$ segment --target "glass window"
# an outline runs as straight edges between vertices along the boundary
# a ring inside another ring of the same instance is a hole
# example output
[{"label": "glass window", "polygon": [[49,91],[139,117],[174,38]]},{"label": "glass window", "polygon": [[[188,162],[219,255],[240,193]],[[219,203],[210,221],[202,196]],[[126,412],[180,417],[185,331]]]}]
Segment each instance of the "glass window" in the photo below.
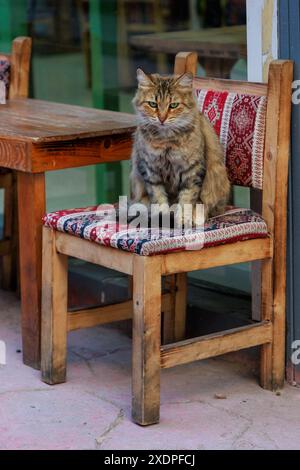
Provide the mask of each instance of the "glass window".
[{"label": "glass window", "polygon": [[[0,51],[8,49],[14,36],[27,34],[33,38],[33,49],[31,97],[80,105],[132,112],[131,102],[136,86],[136,67],[142,67],[147,72],[172,73],[175,54],[183,50],[196,50],[199,56],[198,74],[246,80],[246,0],[62,0],[0,0]],[[113,202],[118,196],[129,192],[129,162],[123,162],[47,173],[47,210],[70,207],[82,206],[104,201]],[[244,206],[249,204],[249,191],[237,187],[234,192],[235,203]]]}]

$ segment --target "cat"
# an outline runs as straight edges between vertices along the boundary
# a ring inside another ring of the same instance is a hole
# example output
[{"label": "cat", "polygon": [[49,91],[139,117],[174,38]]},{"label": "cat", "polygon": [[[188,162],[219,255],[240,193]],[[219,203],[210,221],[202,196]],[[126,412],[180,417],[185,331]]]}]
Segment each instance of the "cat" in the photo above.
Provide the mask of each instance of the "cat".
[{"label": "cat", "polygon": [[138,88],[132,103],[137,115],[138,123],[135,134],[131,159],[132,167],[130,176],[132,201],[147,205],[154,204],[179,204],[182,208],[184,204],[193,204],[192,224],[196,224],[196,203],[204,204],[204,220],[224,212],[230,193],[230,184],[225,166],[223,149],[213,128],[205,116],[199,112],[192,88],[193,76],[189,72],[179,76],[162,76],[158,74],[146,74],[140,67],[137,71]]}]

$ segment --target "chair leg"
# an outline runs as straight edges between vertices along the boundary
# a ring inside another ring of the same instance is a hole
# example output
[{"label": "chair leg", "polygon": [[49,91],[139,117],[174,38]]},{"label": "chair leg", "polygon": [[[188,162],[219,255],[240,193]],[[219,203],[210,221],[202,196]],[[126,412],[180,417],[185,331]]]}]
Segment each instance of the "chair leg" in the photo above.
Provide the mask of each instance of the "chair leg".
[{"label": "chair leg", "polygon": [[18,237],[16,233],[17,229],[17,207],[16,180],[15,176],[12,172],[5,175],[4,196],[4,239],[10,240],[10,252],[2,257],[2,288],[6,290],[15,290],[17,283],[17,248],[18,244],[17,239]]},{"label": "chair leg", "polygon": [[[279,263],[280,269],[274,269],[273,288],[274,293],[273,296],[273,343],[272,366],[272,389],[277,390],[283,388],[285,379],[285,365],[286,333],[286,269],[285,250],[283,250],[284,254],[281,258],[281,262]],[[285,244],[283,244],[284,248]]]},{"label": "chair leg", "polygon": [[252,302],[252,321],[261,321],[261,261],[255,261],[251,263],[251,280]]},{"label": "chair leg", "polygon": [[19,250],[19,225],[18,204],[17,181],[17,173],[13,171],[13,214],[14,214],[13,218],[14,220],[12,230],[13,230],[12,237],[12,248],[13,252],[12,261],[12,275],[11,282],[12,289],[16,290],[19,297],[21,297],[20,290],[20,273]]},{"label": "chair leg", "polygon": [[146,257],[138,256],[134,261],[133,284],[133,303],[134,307],[133,318],[133,330],[132,373],[132,389],[133,393],[132,408],[132,418],[137,424],[144,425],[156,424],[159,420],[160,404],[160,357],[161,335],[161,264],[160,257]]},{"label": "chair leg", "polygon": [[[273,322],[273,327],[275,321],[273,309],[273,260],[264,260],[261,264],[261,315],[262,321],[269,321]],[[260,373],[261,379],[261,386],[268,390],[273,390],[275,387],[273,380],[274,361],[273,352],[275,346],[274,342],[267,344],[261,346],[261,369]]]},{"label": "chair leg", "polygon": [[175,306],[175,325],[174,338],[175,342],[183,340],[185,338],[186,328],[186,320],[187,298],[187,273],[180,273],[176,275],[176,283]]},{"label": "chair leg", "polygon": [[172,297],[170,309],[164,312],[163,319],[163,344],[165,344],[180,341],[185,338],[186,322],[187,293],[187,273],[179,273],[181,274],[171,275],[167,277],[167,285]]},{"label": "chair leg", "polygon": [[55,384],[64,382],[66,378],[67,327],[67,256],[57,253],[55,245],[55,232],[47,228],[43,228],[43,261],[42,284],[42,320],[41,353],[41,362],[42,380],[49,384]]},{"label": "chair leg", "polygon": [[162,329],[162,344],[167,344],[171,343],[175,341],[175,312],[176,290],[176,275],[170,275],[165,278],[165,288],[170,292],[171,298],[169,307],[162,312],[163,316]]}]

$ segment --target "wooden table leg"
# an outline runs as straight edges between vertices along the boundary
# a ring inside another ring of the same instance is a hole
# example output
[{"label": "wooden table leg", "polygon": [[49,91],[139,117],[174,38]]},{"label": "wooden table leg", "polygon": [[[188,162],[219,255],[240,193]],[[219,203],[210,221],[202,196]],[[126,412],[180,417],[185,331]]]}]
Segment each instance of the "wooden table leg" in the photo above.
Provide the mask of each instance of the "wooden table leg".
[{"label": "wooden table leg", "polygon": [[18,172],[18,201],[19,225],[20,267],[22,325],[23,363],[37,369],[40,369],[40,347],[41,325],[41,279],[42,257],[42,217],[45,212],[45,173],[35,174]]}]

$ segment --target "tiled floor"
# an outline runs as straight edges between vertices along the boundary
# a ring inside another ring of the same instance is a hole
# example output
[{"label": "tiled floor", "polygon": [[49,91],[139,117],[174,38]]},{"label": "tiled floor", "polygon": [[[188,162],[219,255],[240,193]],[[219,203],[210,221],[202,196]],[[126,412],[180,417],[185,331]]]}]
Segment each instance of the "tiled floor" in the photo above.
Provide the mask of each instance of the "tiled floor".
[{"label": "tiled floor", "polygon": [[214,359],[162,371],[161,418],[160,424],[146,428],[139,427],[130,421],[130,403],[131,399],[130,378],[131,340],[122,329],[114,327],[100,327],[71,333],[69,338],[68,383],[56,386],[49,386],[41,382],[39,372],[23,365],[21,356],[20,319],[19,304],[14,295],[0,292],[0,339],[5,341],[7,346],[7,364],[0,367],[0,449],[214,449],[300,449],[300,390],[289,386],[279,395],[262,390],[258,385],[252,370],[242,362],[227,358]]}]

